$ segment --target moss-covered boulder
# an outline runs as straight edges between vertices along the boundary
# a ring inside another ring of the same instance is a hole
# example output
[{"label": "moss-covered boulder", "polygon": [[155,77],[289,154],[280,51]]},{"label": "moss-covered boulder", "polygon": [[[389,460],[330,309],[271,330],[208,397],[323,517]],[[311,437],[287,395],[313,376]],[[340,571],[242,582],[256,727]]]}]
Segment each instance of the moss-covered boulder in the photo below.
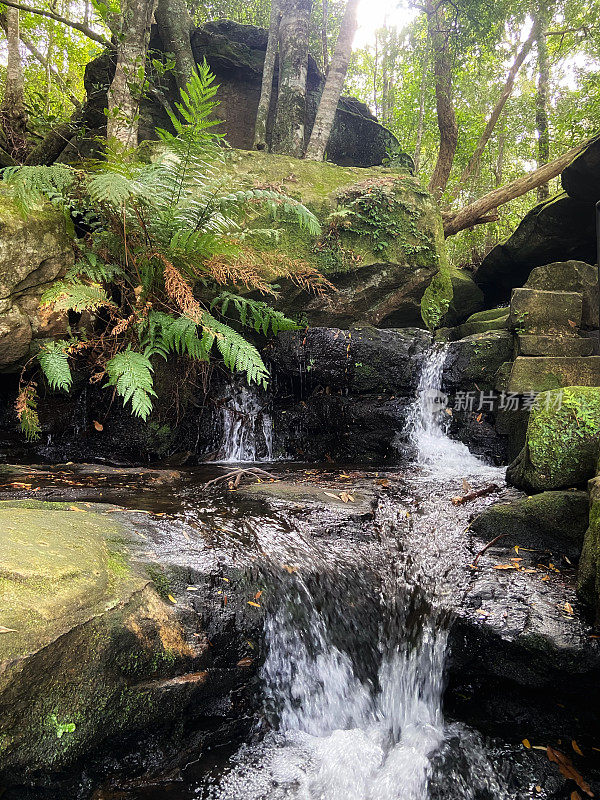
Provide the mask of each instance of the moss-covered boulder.
[{"label": "moss-covered boulder", "polygon": [[73,260],[72,242],[67,232],[64,215],[50,207],[23,215],[14,200],[6,194],[0,194],[0,370],[11,367],[27,354],[32,339],[66,332],[66,314],[51,313],[39,308],[39,300],[44,290],[57,278],[62,275]]},{"label": "moss-covered boulder", "polygon": [[457,338],[462,338],[476,334],[484,333],[489,331],[506,330],[508,327],[509,307],[500,307],[492,309],[476,312],[468,317],[465,322],[458,326],[457,331]]},{"label": "moss-covered boulder", "polygon": [[589,482],[589,525],[585,535],[584,544],[579,564],[578,575],[578,593],[582,600],[591,607],[595,609],[596,622],[600,622],[600,475]]},{"label": "moss-covered boulder", "polygon": [[444,386],[451,391],[459,389],[463,391],[483,390],[490,390],[494,388],[496,381],[496,374],[503,364],[512,357],[513,347],[513,339],[509,331],[489,331],[491,332],[474,334],[449,344],[444,369]]},{"label": "moss-covered boulder", "polygon": [[541,491],[579,485],[594,476],[600,448],[600,387],[576,387],[540,393],[529,419],[525,445],[520,453],[507,469],[507,480],[514,485],[527,491]]},{"label": "moss-covered boulder", "polygon": [[[277,239],[252,238],[253,256],[262,272],[282,286],[277,304],[284,312],[300,316],[312,325],[345,328],[357,322],[383,327],[405,327],[422,325],[420,302],[434,275],[441,269],[448,271],[441,218],[437,205],[414,177],[392,168],[376,167],[367,169],[339,166],[250,151],[232,151],[228,157],[228,170],[232,184],[238,189],[277,189],[304,203],[317,215],[323,227],[323,234],[317,238],[280,219],[275,222],[266,214],[258,214],[252,223],[255,228],[277,227]],[[333,284],[335,290],[321,295],[310,294],[292,281],[282,281],[278,275],[280,264],[294,262],[315,268]]]},{"label": "moss-covered boulder", "polygon": [[[132,566],[130,551],[137,536],[132,527],[117,521],[111,507],[29,501],[0,501],[1,554],[0,581],[0,786],[18,785],[55,775],[139,729],[176,720],[181,712],[181,695],[160,691],[161,679],[188,672],[207,644],[202,637],[188,640],[172,604],[160,598],[146,575]],[[207,676],[199,674],[189,682],[191,687],[206,683]]]}]

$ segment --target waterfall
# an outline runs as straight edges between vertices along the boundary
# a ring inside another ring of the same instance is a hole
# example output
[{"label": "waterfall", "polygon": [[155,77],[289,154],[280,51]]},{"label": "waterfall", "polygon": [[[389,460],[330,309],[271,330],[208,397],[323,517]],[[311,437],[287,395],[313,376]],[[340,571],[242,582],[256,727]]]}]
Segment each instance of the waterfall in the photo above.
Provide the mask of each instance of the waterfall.
[{"label": "waterfall", "polygon": [[264,401],[255,390],[243,385],[232,386],[232,395],[222,409],[223,431],[223,437],[221,446],[219,450],[219,460],[227,462],[244,462],[267,461],[272,460],[272,419],[265,409]]},{"label": "waterfall", "polygon": [[443,371],[447,353],[447,345],[436,344],[430,350],[423,363],[416,397],[409,411],[407,426],[411,441],[417,450],[417,462],[440,477],[472,476],[484,473],[495,474],[500,471],[488,466],[470,452],[466,445],[449,437],[447,432],[451,418],[447,412],[447,397],[442,390]]}]

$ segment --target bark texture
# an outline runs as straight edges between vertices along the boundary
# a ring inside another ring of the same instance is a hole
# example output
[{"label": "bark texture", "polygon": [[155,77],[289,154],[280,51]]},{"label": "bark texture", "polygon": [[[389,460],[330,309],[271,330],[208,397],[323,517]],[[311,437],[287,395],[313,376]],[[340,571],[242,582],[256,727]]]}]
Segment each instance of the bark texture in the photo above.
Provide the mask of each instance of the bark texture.
[{"label": "bark texture", "polygon": [[484,219],[490,212],[540,186],[560,174],[585,147],[590,142],[585,142],[570,150],[560,157],[502,187],[495,189],[473,203],[454,213],[443,214],[444,226],[444,232],[447,237],[485,221],[490,221]]},{"label": "bark texture", "polygon": [[264,150],[267,146],[267,123],[271,101],[272,93],[275,62],[277,53],[281,15],[279,4],[277,0],[272,0],[268,38],[263,68],[261,90],[256,118],[253,147],[257,150]]},{"label": "bark texture", "polygon": [[416,176],[419,171],[424,128],[425,104],[427,81],[428,51],[426,48],[422,63],[422,71],[419,95],[419,110],[415,145],[414,158],[414,172]]},{"label": "bark texture", "polygon": [[282,153],[301,158],[304,152],[305,140],[306,90],[310,19],[312,0],[281,0],[281,19],[279,29],[279,78],[277,108],[272,140],[272,150],[277,153]]},{"label": "bark texture", "polygon": [[196,71],[196,62],[192,51],[190,36],[193,24],[184,0],[159,0],[156,9],[156,19],[159,29],[164,51],[174,55],[177,82],[180,89],[184,87]]},{"label": "bark texture", "polygon": [[20,34],[19,11],[8,7],[2,15],[2,26],[6,32],[7,42],[7,54],[5,92],[0,111],[0,123],[6,148],[10,155],[18,161],[24,160],[27,150],[27,115],[24,98],[24,77],[20,51]]},{"label": "bark texture", "polygon": [[126,148],[137,147],[138,139],[139,105],[144,86],[145,67],[150,31],[156,0],[124,0],[119,22],[119,30],[116,37],[117,43],[117,60],[115,74],[108,93],[108,108],[107,137]]},{"label": "bark texture", "polygon": [[323,73],[327,76],[329,65],[328,34],[328,17],[329,15],[328,0],[322,0],[322,15],[321,38],[322,53],[323,69]]},{"label": "bark texture", "polygon": [[472,174],[478,171],[480,159],[495,128],[505,106],[512,92],[517,75],[528,54],[531,50],[536,39],[535,32],[533,32],[522,46],[515,59],[510,69],[501,94],[492,111],[483,132],[467,165],[460,178],[460,184],[464,184]]},{"label": "bark texture", "polygon": [[427,0],[426,10],[428,21],[428,32],[432,50],[435,84],[437,118],[440,137],[440,144],[436,164],[428,188],[438,199],[446,188],[454,160],[458,139],[458,129],[453,102],[452,69],[450,46],[450,31],[451,25],[445,18],[443,5]]},{"label": "bark texture", "polygon": [[342,21],[340,31],[319,104],[314,124],[306,153],[306,158],[311,160],[322,161],[331,133],[338,104],[343,88],[352,51],[352,45],[357,25],[357,9],[359,0],[348,0]]}]

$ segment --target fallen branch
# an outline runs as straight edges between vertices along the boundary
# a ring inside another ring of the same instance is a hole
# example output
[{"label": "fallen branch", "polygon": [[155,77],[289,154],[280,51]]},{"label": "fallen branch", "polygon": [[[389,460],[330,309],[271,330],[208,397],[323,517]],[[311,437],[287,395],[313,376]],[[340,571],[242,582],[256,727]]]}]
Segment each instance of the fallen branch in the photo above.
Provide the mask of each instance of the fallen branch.
[{"label": "fallen branch", "polygon": [[508,535],[508,533],[504,533],[499,535],[486,544],[477,554],[474,560],[470,566],[474,569],[476,568],[480,557],[492,546],[498,541]]},{"label": "fallen branch", "polygon": [[473,490],[463,495],[455,496],[451,498],[451,502],[455,505],[461,505],[474,500],[480,497],[488,495],[499,490],[498,485],[492,483],[482,489]]},{"label": "fallen branch", "polygon": [[205,488],[219,483],[233,481],[235,489],[240,484],[241,480],[245,475],[255,477],[255,478],[264,477],[275,480],[275,476],[257,467],[252,467],[248,468],[238,468],[215,478],[203,484]]}]

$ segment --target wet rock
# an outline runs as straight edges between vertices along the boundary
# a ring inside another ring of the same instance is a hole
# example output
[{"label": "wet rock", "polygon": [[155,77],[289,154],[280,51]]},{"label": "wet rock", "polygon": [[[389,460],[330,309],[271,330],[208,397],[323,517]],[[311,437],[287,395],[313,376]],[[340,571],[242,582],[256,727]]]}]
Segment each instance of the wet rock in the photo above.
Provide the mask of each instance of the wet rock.
[{"label": "wet rock", "polygon": [[598,295],[598,274],[597,267],[580,261],[570,260],[571,261],[555,262],[534,268],[530,274],[525,285],[527,288],[550,291],[563,292],[573,292],[582,294],[582,324],[584,328],[597,329],[599,324]]},{"label": "wet rock", "polygon": [[527,491],[540,491],[577,485],[594,476],[600,447],[600,388],[586,387],[571,387],[563,390],[544,393],[539,396],[529,420],[525,444],[520,454],[507,468],[507,480],[514,485]]},{"label": "wet rock", "polygon": [[458,327],[456,338],[464,338],[476,334],[485,333],[489,331],[504,330],[508,329],[508,323],[509,309],[506,307],[501,307],[478,312],[472,315],[463,323]]},{"label": "wet rock", "polygon": [[489,331],[491,332],[474,334],[449,344],[443,375],[444,387],[453,392],[459,389],[463,391],[481,391],[494,389],[496,381],[496,374],[504,362],[512,359],[513,345],[513,337],[508,331]]},{"label": "wet rock", "polygon": [[267,352],[279,375],[302,381],[311,386],[319,385],[333,389],[344,389],[357,394],[380,392],[392,393],[404,396],[411,396],[416,388],[419,369],[426,351],[431,341],[431,334],[421,329],[381,329],[357,326],[348,331],[335,328],[310,328],[306,331],[288,331],[280,334]]},{"label": "wet rock", "polygon": [[507,364],[505,373],[502,369],[498,374],[497,388],[512,394],[522,395],[569,387],[595,387],[600,386],[600,356],[551,356],[518,356],[512,364]]},{"label": "wet rock", "polygon": [[453,297],[447,312],[441,322],[442,326],[456,326],[479,311],[484,305],[484,294],[475,282],[471,273],[461,269],[451,269],[450,276],[452,285]]},{"label": "wet rock", "polygon": [[600,622],[600,477],[596,477],[589,482],[589,526],[586,533],[578,571],[578,593],[581,598],[594,612],[596,623]]},{"label": "wet rock", "polygon": [[334,513],[340,521],[373,519],[376,502],[376,494],[362,489],[356,490],[351,483],[329,487],[284,481],[279,481],[272,483],[254,483],[237,491],[241,494],[253,498],[264,499],[275,507],[290,506],[295,510],[307,511],[311,514],[320,508]]}]

